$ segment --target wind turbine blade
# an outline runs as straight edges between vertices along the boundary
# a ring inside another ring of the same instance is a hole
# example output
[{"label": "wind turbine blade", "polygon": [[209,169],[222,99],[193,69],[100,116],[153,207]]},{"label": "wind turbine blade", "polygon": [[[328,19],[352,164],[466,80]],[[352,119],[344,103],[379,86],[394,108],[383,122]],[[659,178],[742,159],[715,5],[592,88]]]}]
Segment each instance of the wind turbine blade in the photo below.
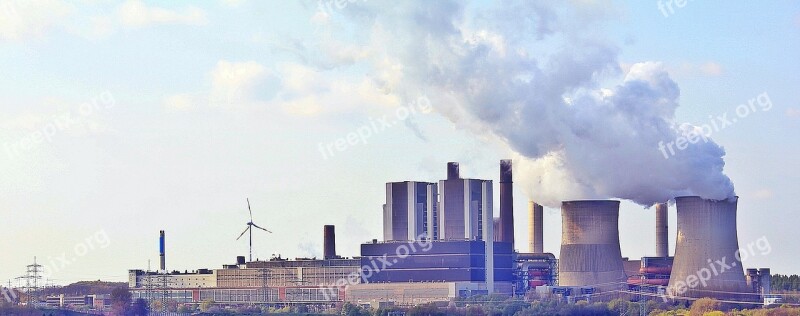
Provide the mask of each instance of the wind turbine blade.
[{"label": "wind turbine blade", "polygon": [[269,233],[273,233],[272,232],[255,224],[254,223],[251,225],[255,226],[255,227],[265,231]]},{"label": "wind turbine blade", "polygon": [[251,228],[248,224],[248,227],[235,239],[238,240]]},{"label": "wind turbine blade", "polygon": [[252,223],[252,213],[249,201],[249,198],[247,198],[248,209],[250,216],[250,220]]}]

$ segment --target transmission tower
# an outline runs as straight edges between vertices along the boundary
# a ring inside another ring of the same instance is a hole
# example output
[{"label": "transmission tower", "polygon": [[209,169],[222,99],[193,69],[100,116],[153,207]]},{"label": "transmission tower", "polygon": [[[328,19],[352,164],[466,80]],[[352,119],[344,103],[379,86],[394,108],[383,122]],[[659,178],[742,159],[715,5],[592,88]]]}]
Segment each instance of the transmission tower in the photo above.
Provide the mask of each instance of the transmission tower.
[{"label": "transmission tower", "polygon": [[19,280],[24,280],[25,286],[23,287],[23,291],[26,295],[26,303],[29,304],[33,303],[38,302],[39,284],[39,280],[42,278],[40,274],[42,273],[42,265],[37,264],[36,257],[34,257],[34,263],[26,266],[26,275],[16,278]]},{"label": "transmission tower", "polygon": [[168,310],[167,305],[168,301],[169,291],[169,276],[166,270],[165,269],[161,275],[160,274],[162,290],[161,296],[162,308],[163,313],[167,314]]}]

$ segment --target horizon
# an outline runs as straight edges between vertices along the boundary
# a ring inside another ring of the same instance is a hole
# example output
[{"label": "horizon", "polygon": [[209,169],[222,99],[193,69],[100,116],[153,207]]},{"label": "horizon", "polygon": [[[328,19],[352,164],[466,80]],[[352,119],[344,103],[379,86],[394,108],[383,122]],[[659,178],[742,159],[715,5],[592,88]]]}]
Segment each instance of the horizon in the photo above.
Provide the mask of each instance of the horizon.
[{"label": "horizon", "polygon": [[[739,196],[737,223],[740,248],[767,239],[771,252],[744,259],[746,267],[771,268],[773,274],[800,274],[794,255],[800,250],[791,233],[797,227],[793,207],[800,204],[800,170],[792,158],[800,156],[800,61],[800,3],[785,1],[766,3],[650,2],[576,1],[554,4],[504,5],[489,1],[443,2],[419,8],[410,3],[307,1],[131,1],[93,3],[0,0],[0,68],[8,75],[0,77],[0,159],[4,180],[0,186],[0,285],[12,284],[34,260],[48,267],[52,284],[94,280],[126,282],[129,270],[158,266],[158,231],[165,230],[167,270],[215,269],[248,255],[247,236],[235,240],[248,223],[248,197],[254,222],[273,233],[253,231],[253,259],[322,257],[323,225],[336,225],[338,255],[357,257],[360,243],[381,238],[386,182],[446,180],[446,162],[460,162],[461,177],[492,180],[494,215],[499,216],[499,160],[514,160],[515,248],[527,253],[527,200],[544,203],[544,250],[558,256],[561,237],[560,201],[582,199],[620,199],[619,237],[623,257],[636,258],[655,255],[655,213],[651,203],[684,193],[717,199]],[[669,204],[669,251],[673,254],[677,237],[675,204]]]}]

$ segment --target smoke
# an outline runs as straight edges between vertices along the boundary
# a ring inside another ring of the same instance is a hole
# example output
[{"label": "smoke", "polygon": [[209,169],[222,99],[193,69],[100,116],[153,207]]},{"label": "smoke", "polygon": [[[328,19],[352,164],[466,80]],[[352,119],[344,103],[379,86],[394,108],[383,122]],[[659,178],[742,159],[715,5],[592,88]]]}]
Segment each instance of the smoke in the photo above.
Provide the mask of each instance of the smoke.
[{"label": "smoke", "polygon": [[724,199],[734,195],[733,184],[723,172],[725,151],[710,139],[694,143],[666,158],[659,149],[659,144],[671,142],[690,131],[676,127],[675,114],[681,90],[659,62],[634,63],[626,73],[621,70],[617,45],[603,38],[603,16],[613,9],[606,1],[576,1],[533,3],[526,1],[505,1],[493,4],[468,4],[458,1],[357,2],[333,14],[323,25],[323,47],[338,47],[345,51],[359,51],[358,57],[346,59],[346,65],[368,68],[374,82],[384,91],[408,99],[424,94],[430,98],[435,110],[461,128],[474,132],[478,136],[495,138],[515,153],[516,182],[523,184],[532,199],[549,206],[558,206],[562,200],[609,198],[627,199],[646,206],[681,195],[697,195],[711,199]]}]

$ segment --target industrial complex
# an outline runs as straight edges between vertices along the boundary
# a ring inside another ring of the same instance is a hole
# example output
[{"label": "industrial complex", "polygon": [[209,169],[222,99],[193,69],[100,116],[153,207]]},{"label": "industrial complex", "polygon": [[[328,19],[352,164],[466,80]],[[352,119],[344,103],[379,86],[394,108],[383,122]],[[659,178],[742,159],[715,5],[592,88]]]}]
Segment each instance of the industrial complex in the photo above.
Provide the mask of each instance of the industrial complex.
[{"label": "industrial complex", "polygon": [[[646,293],[666,299],[688,299],[706,297],[745,302],[761,301],[770,296],[770,269],[746,269],[732,259],[737,258],[739,246],[736,229],[737,198],[722,201],[708,200],[693,196],[675,197],[678,233],[674,257],[668,253],[668,201],[655,205],[656,256],[633,260],[622,257],[619,235],[619,201],[609,200],[564,201],[561,206],[562,222],[562,240],[558,258],[543,249],[543,207],[534,201],[528,201],[528,238],[526,251],[520,251],[514,237],[512,160],[501,160],[499,179],[499,218],[493,216],[493,180],[461,178],[457,162],[448,162],[446,178],[437,182],[409,181],[385,183],[386,201],[383,207],[383,238],[362,243],[359,256],[347,258],[336,255],[335,226],[325,225],[323,258],[284,259],[279,256],[265,261],[246,260],[244,255],[218,269],[200,269],[189,272],[169,271],[166,266],[165,235],[162,230],[160,238],[161,261],[158,271],[129,270],[129,287],[135,298],[192,303],[211,301],[220,304],[309,304],[328,305],[343,301],[373,306],[408,305],[451,300],[476,295],[558,295],[572,299],[590,298],[602,300],[605,294]],[[717,268],[716,262],[727,259],[726,267]]]}]

